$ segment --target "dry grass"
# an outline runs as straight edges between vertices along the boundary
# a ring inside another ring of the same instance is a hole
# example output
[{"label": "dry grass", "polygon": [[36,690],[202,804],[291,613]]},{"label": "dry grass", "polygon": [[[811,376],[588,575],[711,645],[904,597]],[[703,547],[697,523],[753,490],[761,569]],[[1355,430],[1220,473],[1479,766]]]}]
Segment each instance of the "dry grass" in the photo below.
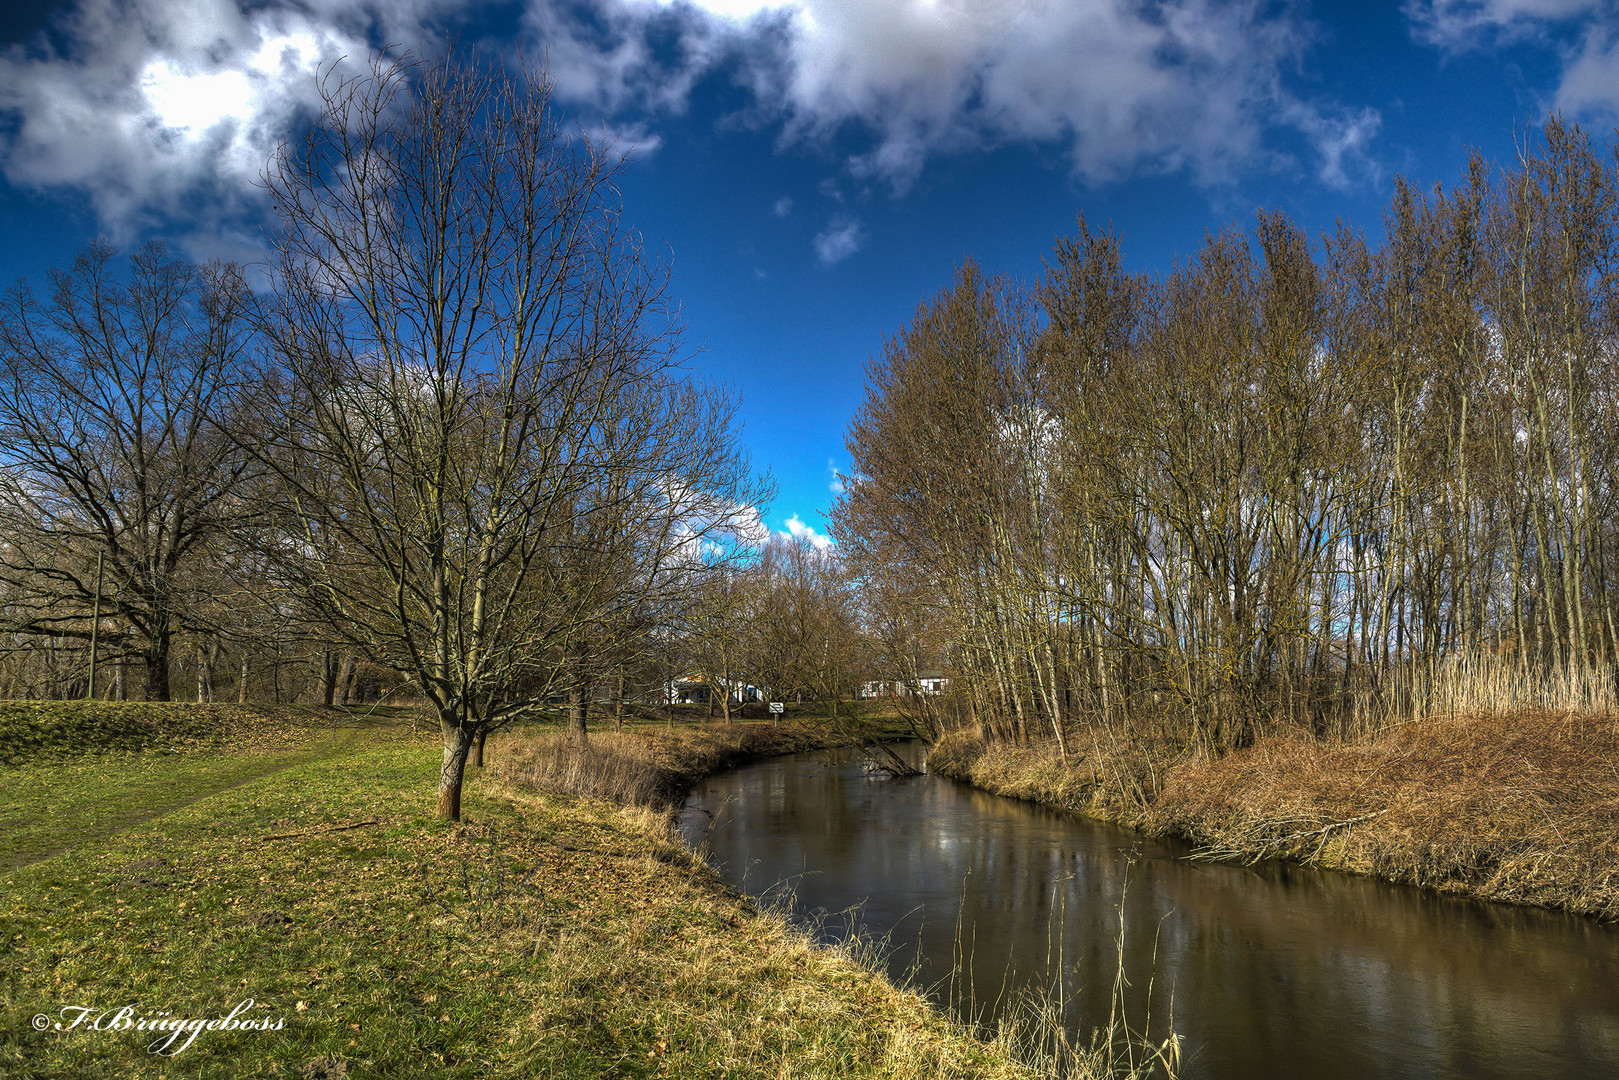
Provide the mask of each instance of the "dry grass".
[{"label": "dry grass", "polygon": [[623,804],[665,808],[676,804],[696,781],[707,775],[758,758],[824,748],[844,741],[823,728],[800,724],[740,723],[592,734],[584,751],[571,746],[560,731],[509,734],[490,744],[490,768],[505,781],[534,790],[606,799]]},{"label": "dry grass", "polygon": [[[717,1077],[863,1077],[923,1080],[1032,1077],[1004,1045],[986,1044],[930,1006],[920,995],[897,988],[872,969],[858,949],[822,948],[776,913],[759,911],[725,888],[678,842],[666,815],[643,808],[613,809],[599,802],[579,801],[567,807],[513,791],[514,806],[568,838],[545,859],[537,879],[553,907],[566,902],[570,916],[543,940],[544,976],[525,988],[534,1075],[586,1075],[592,1065],[626,1075]],[[610,1051],[627,1044],[649,1048],[616,1059]]]},{"label": "dry grass", "polygon": [[1351,716],[1343,734],[1361,736],[1381,731],[1393,725],[1427,717],[1488,716],[1502,717],[1541,712],[1568,714],[1612,713],[1619,709],[1619,690],[1612,669],[1605,665],[1589,665],[1572,658],[1561,668],[1538,669],[1499,655],[1465,652],[1452,654],[1431,665],[1422,663],[1395,667],[1384,676],[1380,686],[1353,684]]},{"label": "dry grass", "polygon": [[1175,771],[1144,823],[1151,829],[1188,838],[1214,857],[1286,858],[1499,901],[1552,906],[1611,919],[1619,915],[1619,732],[1610,717],[1544,713],[1435,719],[1402,724],[1369,741],[1334,746],[1283,734],[1223,760],[1188,765]]},{"label": "dry grass", "polygon": [[1053,741],[1019,745],[991,740],[975,729],[960,729],[945,734],[930,751],[928,766],[932,772],[972,784],[991,793],[1050,806],[1109,821],[1133,824],[1147,811],[1180,753],[1160,744],[1111,738],[1104,730],[1069,736],[1069,761],[1065,766]]},{"label": "dry grass", "polygon": [[[1288,730],[1215,762],[1106,738],[1070,739],[1071,761],[1064,767],[1051,743],[1022,746],[987,741],[973,730],[953,731],[939,742],[928,762],[932,770],[995,793],[1188,839],[1207,857],[1251,860],[1283,858],[1496,901],[1555,907],[1605,918],[1619,918],[1619,723],[1604,713],[1536,711],[1436,717],[1398,724],[1368,738],[1330,744]],[[1489,697],[1491,672],[1453,671],[1446,692],[1494,707],[1536,687],[1500,683]],[[1587,698],[1598,684],[1578,680],[1540,684],[1538,691]]]}]

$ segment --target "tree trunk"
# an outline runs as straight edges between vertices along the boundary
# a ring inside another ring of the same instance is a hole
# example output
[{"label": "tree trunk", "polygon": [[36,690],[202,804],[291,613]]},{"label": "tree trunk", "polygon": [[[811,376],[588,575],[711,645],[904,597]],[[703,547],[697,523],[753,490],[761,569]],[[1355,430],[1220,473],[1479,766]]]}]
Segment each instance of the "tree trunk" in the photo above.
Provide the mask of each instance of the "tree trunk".
[{"label": "tree trunk", "polygon": [[238,704],[245,704],[248,700],[248,687],[250,663],[249,655],[244,647],[240,662],[238,693]]},{"label": "tree trunk", "polygon": [[568,699],[569,703],[568,714],[567,741],[576,748],[582,749],[586,747],[588,740],[586,717],[586,695],[583,687],[576,683],[569,691]]},{"label": "tree trunk", "polygon": [[147,670],[146,701],[166,702],[171,700],[169,670],[169,639],[167,635],[161,635],[150,642],[143,654]]},{"label": "tree trunk", "polygon": [[473,742],[473,733],[464,726],[453,721],[441,718],[441,727],[444,737],[443,759],[438,790],[437,817],[459,822],[461,816],[460,803],[464,771]]},{"label": "tree trunk", "polygon": [[472,751],[472,764],[477,768],[484,768],[484,750],[488,732],[480,727],[474,739]]},{"label": "tree trunk", "polygon": [[217,650],[216,643],[210,642],[206,645],[199,645],[197,651],[197,699],[199,703],[213,703],[214,697],[213,664]]},{"label": "tree trunk", "polygon": [[336,705],[347,707],[353,703],[354,685],[356,674],[353,656],[345,653],[337,678],[334,693],[334,701]]},{"label": "tree trunk", "polygon": [[323,650],[321,669],[321,699],[323,706],[332,707],[334,703],[337,686],[337,667],[331,650]]}]

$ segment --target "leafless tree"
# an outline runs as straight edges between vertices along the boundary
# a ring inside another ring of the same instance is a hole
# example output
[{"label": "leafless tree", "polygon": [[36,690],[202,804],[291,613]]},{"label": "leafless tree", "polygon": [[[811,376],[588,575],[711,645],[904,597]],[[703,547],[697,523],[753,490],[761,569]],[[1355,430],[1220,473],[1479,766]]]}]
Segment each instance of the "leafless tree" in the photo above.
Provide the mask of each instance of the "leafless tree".
[{"label": "leafless tree", "polygon": [[89,640],[95,610],[103,617],[98,639],[114,652],[141,655],[149,700],[169,700],[171,647],[179,629],[204,619],[193,573],[206,562],[209,546],[224,543],[245,518],[243,494],[253,467],[214,422],[232,412],[241,386],[248,336],[243,279],[234,268],[217,264],[199,268],[172,258],[159,245],[147,246],[129,259],[126,275],[113,249],[103,243],[86,250],[67,272],[53,272],[43,300],[21,282],[6,294],[0,322],[0,581],[6,592],[6,630],[82,642]]},{"label": "leafless tree", "polygon": [[841,552],[869,591],[897,615],[896,598],[924,597],[975,719],[993,737],[1063,739],[1072,728],[1188,753],[1222,754],[1282,725],[1339,736],[1427,710],[1506,702],[1567,707],[1611,702],[1619,647],[1613,612],[1615,475],[1619,338],[1619,164],[1600,159],[1579,129],[1553,117],[1516,163],[1496,173],[1476,159],[1458,187],[1424,192],[1398,181],[1379,247],[1345,226],[1313,244],[1281,213],[1261,212],[1250,230],[1225,229],[1175,272],[1154,278],[1124,272],[1116,239],[1086,229],[1060,243],[1033,300],[968,265],[886,345],[848,439],[854,474],[833,515]]},{"label": "leafless tree", "polygon": [[[480,736],[581,685],[576,654],[630,592],[647,588],[664,561],[646,530],[669,538],[681,530],[646,525],[699,502],[728,503],[748,486],[729,440],[730,405],[722,396],[688,386],[677,366],[678,337],[660,273],[621,222],[609,151],[565,136],[550,105],[550,85],[542,72],[496,70],[452,57],[418,64],[378,60],[362,76],[325,79],[324,114],[301,142],[278,153],[266,178],[281,219],[276,239],[278,291],[262,317],[280,368],[268,379],[264,410],[282,419],[255,447],[280,484],[280,527],[264,536],[280,584],[334,628],[349,649],[409,678],[436,710],[445,741],[437,811],[458,819],[464,764]],[[680,542],[717,524],[689,525]]]}]

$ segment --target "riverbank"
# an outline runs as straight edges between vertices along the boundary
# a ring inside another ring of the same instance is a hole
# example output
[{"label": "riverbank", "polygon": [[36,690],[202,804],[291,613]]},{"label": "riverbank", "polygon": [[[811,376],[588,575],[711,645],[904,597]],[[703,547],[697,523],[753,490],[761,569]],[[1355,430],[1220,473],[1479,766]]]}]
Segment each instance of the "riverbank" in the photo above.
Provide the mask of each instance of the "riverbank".
[{"label": "riverbank", "polygon": [[1543,906],[1606,919],[1619,918],[1619,758],[1619,726],[1612,717],[1533,714],[1508,717],[1438,718],[1403,724],[1362,743],[1330,744],[1295,736],[1274,736],[1218,761],[1199,761],[1096,742],[1072,748],[1071,764],[1063,766],[1054,747],[991,746],[967,731],[952,733],[936,746],[929,768],[986,790],[1128,825],[1154,835],[1184,838],[1208,857],[1251,861],[1279,858],[1492,901]]},{"label": "riverbank", "polygon": [[607,799],[621,804],[666,809],[676,806],[695,783],[706,776],[762,758],[850,745],[849,735],[814,723],[711,722],[679,725],[645,724],[627,726],[623,731],[593,731],[583,752],[574,751],[563,732],[552,730],[525,730],[497,735],[489,766],[498,777],[518,787],[552,793]]},{"label": "riverbank", "polygon": [[[766,1076],[924,1078],[1031,1077],[1007,1043],[987,1043],[841,950],[817,948],[779,916],[752,908],[679,844],[666,815],[596,799],[526,791],[485,771],[470,770],[461,825],[430,816],[439,749],[434,730],[406,722],[360,727],[344,714],[312,718],[305,711],[253,749],[101,754],[5,768],[0,820],[47,827],[53,838],[5,872],[0,925],[0,1073],[9,1076],[461,1077]],[[135,1026],[223,1018],[235,1010],[234,1030],[201,1030],[189,1044]]]}]

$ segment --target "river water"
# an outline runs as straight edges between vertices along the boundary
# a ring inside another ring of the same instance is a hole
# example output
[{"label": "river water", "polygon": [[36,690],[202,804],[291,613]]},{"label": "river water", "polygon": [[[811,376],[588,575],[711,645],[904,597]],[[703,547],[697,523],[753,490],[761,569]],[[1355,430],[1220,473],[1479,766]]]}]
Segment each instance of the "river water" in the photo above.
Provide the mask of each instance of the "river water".
[{"label": "river water", "polygon": [[887,941],[890,972],[912,979],[958,1011],[987,1023],[1022,990],[1038,985],[1066,1002],[1067,1022],[1082,1033],[1106,1024],[1121,966],[1123,1007],[1132,1025],[1161,1037],[1171,1023],[1181,1037],[1185,1080],[1271,1078],[1619,1078],[1619,928],[1557,913],[1470,902],[1346,875],[1277,864],[1246,867],[1188,861],[1186,847],[981,792],[939,777],[892,780],[867,775],[854,754],[836,751],[773,759],[712,777],[693,791],[681,820],[688,842],[705,847],[730,882],[753,896],[784,897],[829,938],[855,931]]}]

